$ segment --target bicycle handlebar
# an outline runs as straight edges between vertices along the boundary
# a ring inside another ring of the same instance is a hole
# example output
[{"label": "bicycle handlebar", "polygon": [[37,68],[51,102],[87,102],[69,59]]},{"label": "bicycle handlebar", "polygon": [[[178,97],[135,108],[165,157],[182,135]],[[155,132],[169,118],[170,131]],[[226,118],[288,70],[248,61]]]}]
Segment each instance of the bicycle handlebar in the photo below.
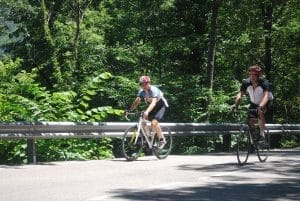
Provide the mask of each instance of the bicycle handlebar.
[{"label": "bicycle handlebar", "polygon": [[130,121],[130,118],[129,120],[128,115],[135,115],[135,113],[126,112],[124,116],[127,121]]},{"label": "bicycle handlebar", "polygon": [[143,112],[139,111],[135,111],[137,112],[126,112],[124,116],[127,121],[131,121],[130,120],[128,117],[128,115],[133,115],[137,116],[139,113],[141,117],[142,115],[143,117]]}]

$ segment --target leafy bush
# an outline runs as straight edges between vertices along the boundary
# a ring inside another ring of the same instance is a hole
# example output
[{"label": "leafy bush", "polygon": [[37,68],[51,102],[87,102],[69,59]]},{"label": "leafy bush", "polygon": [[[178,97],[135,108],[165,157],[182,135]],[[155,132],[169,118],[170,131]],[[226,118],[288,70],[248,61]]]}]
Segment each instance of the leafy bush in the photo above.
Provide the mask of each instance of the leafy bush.
[{"label": "leafy bush", "polygon": [[110,138],[105,138],[101,139],[70,139],[48,140],[37,140],[37,161],[45,161],[78,160],[89,160],[102,159],[113,158],[112,149],[112,145],[110,144],[111,140]]},{"label": "leafy bush", "polygon": [[299,135],[294,135],[288,134],[290,135],[284,135],[280,141],[280,144],[282,148],[292,148],[299,147],[300,145],[300,139]]}]

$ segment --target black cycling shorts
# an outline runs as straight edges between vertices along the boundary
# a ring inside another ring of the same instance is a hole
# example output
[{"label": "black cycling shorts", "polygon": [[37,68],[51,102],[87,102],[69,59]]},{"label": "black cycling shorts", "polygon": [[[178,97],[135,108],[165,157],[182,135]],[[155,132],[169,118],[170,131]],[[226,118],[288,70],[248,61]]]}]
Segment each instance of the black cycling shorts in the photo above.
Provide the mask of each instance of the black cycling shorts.
[{"label": "black cycling shorts", "polygon": [[166,111],[166,108],[164,104],[163,100],[160,100],[160,102],[159,100],[153,110],[149,113],[148,120],[152,121],[153,119],[157,119],[155,120],[160,121],[163,117]]},{"label": "black cycling shorts", "polygon": [[[258,116],[257,112],[253,111],[249,111],[248,114],[248,118],[258,118],[257,114]],[[265,108],[265,112],[264,112],[265,114],[268,113],[269,109],[270,110],[272,103],[272,102],[273,101],[269,100]],[[249,110],[250,109],[256,109],[260,106],[255,104],[251,102],[250,102]]]}]

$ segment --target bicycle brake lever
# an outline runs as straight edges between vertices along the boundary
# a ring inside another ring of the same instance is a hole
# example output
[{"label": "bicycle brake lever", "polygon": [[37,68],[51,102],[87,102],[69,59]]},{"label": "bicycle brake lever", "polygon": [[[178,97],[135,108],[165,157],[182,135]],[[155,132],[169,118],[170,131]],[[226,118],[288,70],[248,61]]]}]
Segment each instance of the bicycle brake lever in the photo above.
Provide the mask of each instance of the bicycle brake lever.
[{"label": "bicycle brake lever", "polygon": [[127,121],[131,121],[130,120],[127,116],[126,114],[125,116],[124,116]]}]

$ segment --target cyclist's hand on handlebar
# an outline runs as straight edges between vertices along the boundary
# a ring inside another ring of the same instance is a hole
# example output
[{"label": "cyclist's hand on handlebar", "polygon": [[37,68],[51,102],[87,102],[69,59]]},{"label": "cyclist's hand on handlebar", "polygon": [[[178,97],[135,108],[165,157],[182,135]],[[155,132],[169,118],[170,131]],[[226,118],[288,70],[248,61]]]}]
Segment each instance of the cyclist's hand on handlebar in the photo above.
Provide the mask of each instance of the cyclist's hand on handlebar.
[{"label": "cyclist's hand on handlebar", "polygon": [[124,115],[125,119],[129,121],[130,119],[129,120],[128,116],[130,112],[130,110],[129,109],[125,109],[124,111]]},{"label": "cyclist's hand on handlebar", "polygon": [[143,114],[143,118],[146,119],[147,119],[149,114],[147,113],[149,112],[144,111]]},{"label": "cyclist's hand on handlebar", "polygon": [[265,108],[264,106],[260,106],[257,108],[257,112],[264,112]]},{"label": "cyclist's hand on handlebar", "polygon": [[129,109],[125,109],[124,112],[124,116],[128,116],[128,115],[130,111]]}]

